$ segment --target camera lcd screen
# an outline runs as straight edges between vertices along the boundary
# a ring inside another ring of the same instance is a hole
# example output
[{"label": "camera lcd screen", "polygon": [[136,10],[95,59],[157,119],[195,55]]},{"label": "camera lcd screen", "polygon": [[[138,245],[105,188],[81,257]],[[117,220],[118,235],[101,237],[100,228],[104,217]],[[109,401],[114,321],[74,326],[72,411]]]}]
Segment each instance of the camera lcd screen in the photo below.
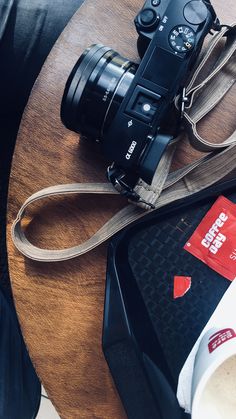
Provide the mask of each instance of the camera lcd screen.
[{"label": "camera lcd screen", "polygon": [[143,73],[143,78],[152,82],[162,87],[167,89],[172,87],[173,79],[176,79],[173,75],[173,70],[177,74],[181,65],[183,61],[180,57],[168,51],[158,47],[156,47],[153,51],[150,59],[147,64],[147,65]]}]

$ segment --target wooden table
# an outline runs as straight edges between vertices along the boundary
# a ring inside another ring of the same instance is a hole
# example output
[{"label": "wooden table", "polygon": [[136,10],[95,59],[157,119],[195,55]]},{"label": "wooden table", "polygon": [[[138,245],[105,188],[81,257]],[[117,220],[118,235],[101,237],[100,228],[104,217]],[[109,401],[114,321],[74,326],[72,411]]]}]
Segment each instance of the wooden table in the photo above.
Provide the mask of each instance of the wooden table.
[{"label": "wooden table", "polygon": [[[36,263],[25,259],[15,250],[10,237],[10,227],[20,206],[29,195],[42,188],[59,183],[105,181],[105,162],[93,145],[85,142],[79,142],[79,136],[65,129],[60,120],[59,111],[62,95],[67,78],[75,62],[86,47],[93,43],[102,43],[110,46],[132,60],[137,60],[136,43],[137,36],[132,20],[142,5],[142,0],[117,0],[113,2],[106,0],[87,0],[65,29],[49,56],[34,87],[22,121],[15,150],[11,174],[8,211],[8,248],[10,273],[16,307],[25,340],[38,374],[60,416],[67,419],[99,418],[106,419],[121,419],[126,417],[105,362],[101,348],[101,340],[106,261],[106,244],[78,259],[63,263],[47,264]],[[28,235],[37,237],[37,245],[55,248],[74,245],[86,238],[107,220],[125,202],[119,197],[98,198],[72,197],[53,199],[32,207],[29,217],[35,216],[28,229]],[[218,106],[218,111],[222,113],[222,119],[211,114],[201,126],[212,138],[211,127],[216,134],[222,129],[222,137],[226,138],[234,128],[235,90],[232,89],[224,103]],[[213,0],[221,19],[229,23],[236,14],[235,0],[229,0],[223,4],[221,0]],[[186,145],[184,153],[180,152],[176,160],[176,165],[193,159],[192,151]]]}]

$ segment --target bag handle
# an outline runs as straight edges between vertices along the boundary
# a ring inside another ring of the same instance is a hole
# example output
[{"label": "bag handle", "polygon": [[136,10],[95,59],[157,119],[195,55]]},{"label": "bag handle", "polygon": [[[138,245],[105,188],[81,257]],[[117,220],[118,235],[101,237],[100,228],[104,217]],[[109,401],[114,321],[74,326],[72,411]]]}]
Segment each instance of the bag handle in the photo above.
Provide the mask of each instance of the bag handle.
[{"label": "bag handle", "polygon": [[[144,200],[154,205],[156,209],[169,203],[189,196],[217,182],[236,168],[236,130],[230,138],[230,142],[221,143],[220,151],[211,153],[174,172],[168,173],[175,150],[175,144],[170,145],[167,151],[162,157],[155,174],[151,186],[140,180],[135,189]],[[60,185],[49,187],[37,192],[27,199],[22,206],[12,227],[12,239],[18,250],[27,257],[36,261],[51,262],[63,261],[77,257],[91,250],[125,227],[147,214],[147,210],[154,211],[143,203],[138,206],[130,204],[117,213],[90,238],[77,246],[66,249],[58,250],[41,249],[29,242],[21,225],[27,207],[36,201],[57,195],[74,194],[118,194],[110,183],[74,184]],[[229,82],[228,77],[221,76],[222,69],[230,66],[232,72],[231,58],[235,60],[235,38],[232,46],[232,42],[226,42],[226,52],[229,48],[231,53],[222,54],[217,66],[218,70],[214,72],[214,77],[210,75],[202,85],[204,89],[204,95],[202,101],[202,115],[208,113],[219,101],[224,95]],[[219,77],[220,92],[214,97],[213,104],[205,98],[206,84],[211,90],[216,76]],[[184,117],[187,122],[191,111],[196,114],[199,103],[194,99],[198,96],[193,94],[188,112],[184,112]],[[210,51],[221,40],[222,36],[233,36],[230,30],[223,29],[221,35],[217,34],[211,44]],[[191,90],[199,72],[199,66],[195,72],[189,85]],[[190,117],[193,130],[192,136],[196,136],[194,129],[196,121]],[[210,150],[218,148],[211,145]],[[198,142],[202,145],[196,135]],[[207,54],[209,59],[209,50]]]}]

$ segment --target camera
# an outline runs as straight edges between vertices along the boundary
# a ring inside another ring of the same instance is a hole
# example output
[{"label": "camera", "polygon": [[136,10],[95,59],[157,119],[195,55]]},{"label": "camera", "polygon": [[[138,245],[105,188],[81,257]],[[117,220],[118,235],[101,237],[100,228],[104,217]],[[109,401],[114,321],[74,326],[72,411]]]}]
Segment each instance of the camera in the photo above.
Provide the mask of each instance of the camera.
[{"label": "camera", "polygon": [[199,53],[205,37],[216,24],[217,20],[214,10],[209,1],[199,0],[147,0],[143,7],[134,20],[138,35],[138,51],[142,61],[137,65],[110,48],[99,44],[95,44],[86,49],[75,65],[67,81],[61,105],[61,119],[66,127],[100,143],[102,150],[108,161],[112,163],[108,169],[108,176],[110,180],[119,191],[128,195],[138,178],[143,179],[146,183],[150,184],[161,157],[169,143],[173,140],[173,135],[162,132],[163,119],[167,116],[171,104],[177,95],[181,92]]}]

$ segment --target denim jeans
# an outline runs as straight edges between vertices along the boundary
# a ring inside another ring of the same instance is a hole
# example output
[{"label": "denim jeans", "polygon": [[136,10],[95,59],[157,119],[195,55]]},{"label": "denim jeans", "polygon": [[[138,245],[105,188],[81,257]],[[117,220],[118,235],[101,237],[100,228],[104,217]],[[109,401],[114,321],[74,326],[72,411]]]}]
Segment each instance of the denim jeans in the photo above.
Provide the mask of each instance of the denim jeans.
[{"label": "denim jeans", "polygon": [[40,384],[31,362],[20,332],[11,291],[7,262],[6,239],[6,212],[8,185],[11,162],[16,138],[22,114],[34,82],[50,50],[65,26],[74,13],[81,6],[82,0],[0,0],[0,323],[0,419],[32,419],[36,415],[40,400]]}]

